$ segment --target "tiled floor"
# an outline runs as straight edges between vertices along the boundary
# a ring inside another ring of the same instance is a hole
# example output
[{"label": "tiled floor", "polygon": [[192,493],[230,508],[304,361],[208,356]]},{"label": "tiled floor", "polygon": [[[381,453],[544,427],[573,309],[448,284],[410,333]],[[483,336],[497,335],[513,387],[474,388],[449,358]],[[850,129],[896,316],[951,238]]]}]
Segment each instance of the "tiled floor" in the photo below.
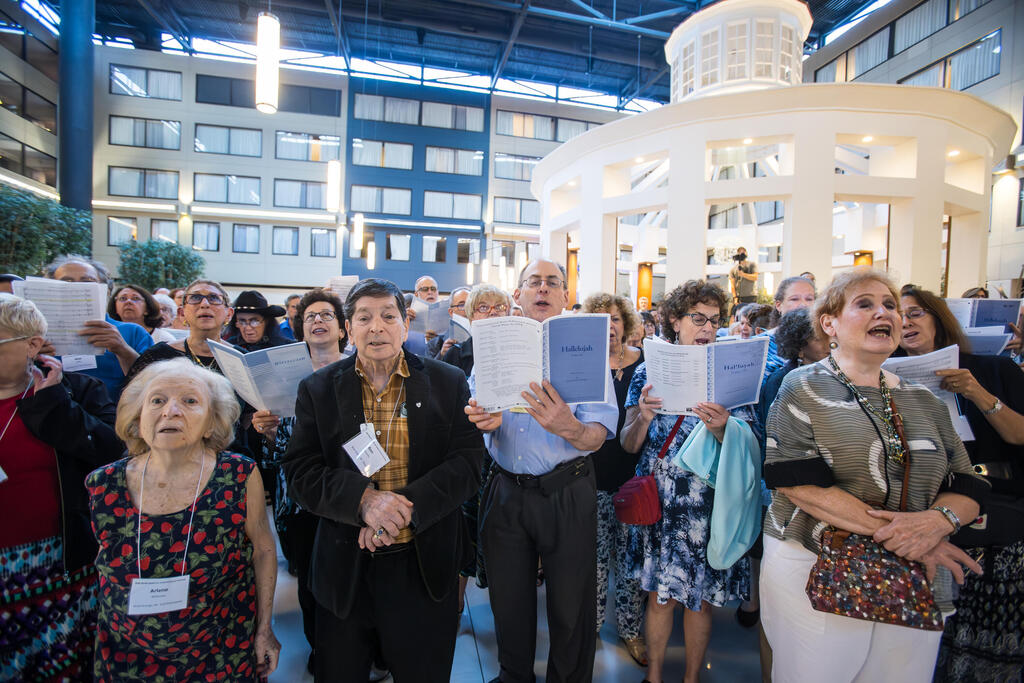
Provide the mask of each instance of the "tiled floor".
[{"label": "tiled floor", "polygon": [[[497,652],[493,620],[486,591],[475,587],[471,580],[466,599],[466,608],[462,615],[451,679],[451,683],[486,683],[498,675]],[[734,619],[735,606],[728,606],[714,611],[712,636],[702,679],[705,683],[760,681],[757,629],[742,629]],[[303,636],[294,580],[285,570],[282,558],[275,602],[275,632],[283,647],[279,668],[270,678],[270,683],[303,683],[312,681],[305,668],[309,649]],[[605,623],[596,650],[594,682],[599,683],[640,683],[644,672],[630,658],[616,635],[614,624]],[[684,659],[682,614],[677,612],[665,673],[665,682],[682,680]],[[539,681],[543,681],[548,647],[543,587],[538,592],[538,642],[535,668]]]}]

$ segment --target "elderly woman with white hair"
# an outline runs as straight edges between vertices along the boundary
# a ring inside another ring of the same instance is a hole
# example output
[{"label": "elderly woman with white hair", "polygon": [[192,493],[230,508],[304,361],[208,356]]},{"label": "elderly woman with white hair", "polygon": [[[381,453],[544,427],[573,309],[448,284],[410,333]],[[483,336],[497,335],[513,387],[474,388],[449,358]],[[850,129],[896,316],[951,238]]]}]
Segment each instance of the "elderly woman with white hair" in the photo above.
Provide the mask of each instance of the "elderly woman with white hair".
[{"label": "elderly woman with white hair", "polygon": [[231,440],[240,409],[228,380],[183,358],[153,363],[132,379],[119,400],[116,430],[127,445],[130,456],[92,472],[87,478],[93,529],[100,546],[96,564],[99,574],[99,627],[97,631],[95,675],[99,682],[214,680],[255,682],[276,668],[280,646],[270,627],[277,568],[276,550],[267,519],[262,482],[251,459],[224,450]]},{"label": "elderly woman with white hair", "polygon": [[91,469],[119,458],[124,448],[114,432],[115,409],[101,380],[75,373],[64,374],[60,360],[40,354],[47,330],[47,321],[31,301],[0,293],[0,520],[0,615],[0,681],[35,680],[45,671],[48,680],[89,680],[96,615],[96,573],[93,563],[97,548],[89,531],[87,500],[82,483]]}]

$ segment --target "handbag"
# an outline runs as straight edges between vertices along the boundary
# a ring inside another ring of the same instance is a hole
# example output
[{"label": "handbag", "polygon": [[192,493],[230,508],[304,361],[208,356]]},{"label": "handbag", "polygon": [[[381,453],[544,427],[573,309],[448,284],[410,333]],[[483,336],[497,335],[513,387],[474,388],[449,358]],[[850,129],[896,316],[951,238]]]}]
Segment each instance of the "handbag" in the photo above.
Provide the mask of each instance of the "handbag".
[{"label": "handbag", "polygon": [[[661,520],[661,507],[656,483],[652,474],[642,476],[635,476],[623,484],[614,495],[612,501],[616,516],[621,523],[629,525],[651,525]],[[682,423],[684,416],[679,416],[673,426],[658,455],[659,460],[664,458]]]},{"label": "handbag", "polygon": [[[806,589],[812,608],[818,611],[865,620],[935,631],[943,631],[942,615],[935,602],[923,565],[903,558],[889,551],[870,537],[829,527],[823,533],[820,553],[808,577]],[[903,479],[899,510],[905,513],[910,469],[910,452],[904,433],[902,420],[890,398],[895,425],[905,453]]]}]

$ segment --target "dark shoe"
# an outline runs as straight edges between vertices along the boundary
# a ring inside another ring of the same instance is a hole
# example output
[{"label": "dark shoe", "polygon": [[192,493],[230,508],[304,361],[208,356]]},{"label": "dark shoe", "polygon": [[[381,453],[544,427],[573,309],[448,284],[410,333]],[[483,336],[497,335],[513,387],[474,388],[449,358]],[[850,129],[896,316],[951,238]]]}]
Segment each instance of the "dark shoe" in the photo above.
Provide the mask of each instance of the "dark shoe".
[{"label": "dark shoe", "polygon": [[751,628],[757,624],[759,620],[760,610],[748,611],[743,610],[742,607],[738,607],[735,614],[738,622],[743,628]]},{"label": "dark shoe", "polygon": [[640,667],[647,667],[649,663],[648,660],[645,641],[642,637],[638,636],[637,637],[628,639],[622,639],[628,654]]}]

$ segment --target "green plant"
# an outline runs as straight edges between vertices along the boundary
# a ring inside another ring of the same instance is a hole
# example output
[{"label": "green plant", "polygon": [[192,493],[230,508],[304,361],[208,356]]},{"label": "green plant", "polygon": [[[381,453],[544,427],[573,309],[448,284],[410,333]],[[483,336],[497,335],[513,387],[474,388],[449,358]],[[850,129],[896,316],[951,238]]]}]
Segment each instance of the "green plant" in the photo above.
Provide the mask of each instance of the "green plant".
[{"label": "green plant", "polygon": [[91,212],[66,207],[54,201],[0,183],[0,272],[9,272],[22,275],[39,274],[44,266],[60,254],[69,253],[90,254],[92,245]]},{"label": "green plant", "polygon": [[203,276],[205,263],[201,256],[189,249],[176,243],[159,240],[150,240],[145,242],[127,242],[119,247],[120,252],[119,281],[134,283],[151,290],[161,287],[173,288],[185,286],[192,281]]}]

